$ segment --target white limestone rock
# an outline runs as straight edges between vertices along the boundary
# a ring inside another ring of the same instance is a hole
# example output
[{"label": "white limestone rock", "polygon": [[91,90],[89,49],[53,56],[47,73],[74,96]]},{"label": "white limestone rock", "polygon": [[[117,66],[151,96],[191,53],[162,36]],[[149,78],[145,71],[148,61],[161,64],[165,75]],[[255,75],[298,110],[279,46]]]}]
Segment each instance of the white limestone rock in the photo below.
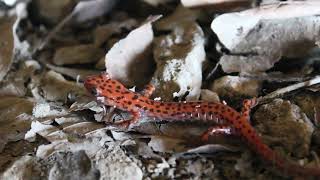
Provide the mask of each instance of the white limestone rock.
[{"label": "white limestone rock", "polygon": [[224,14],[214,19],[211,25],[212,30],[216,33],[220,41],[231,53],[221,57],[220,63],[224,71],[228,73],[232,72],[253,73],[263,72],[271,68],[275,63],[279,61],[281,57],[303,57],[313,48],[318,44],[320,28],[320,1],[301,1],[297,2],[289,2],[278,4],[267,5],[261,7],[240,12],[230,13]]}]

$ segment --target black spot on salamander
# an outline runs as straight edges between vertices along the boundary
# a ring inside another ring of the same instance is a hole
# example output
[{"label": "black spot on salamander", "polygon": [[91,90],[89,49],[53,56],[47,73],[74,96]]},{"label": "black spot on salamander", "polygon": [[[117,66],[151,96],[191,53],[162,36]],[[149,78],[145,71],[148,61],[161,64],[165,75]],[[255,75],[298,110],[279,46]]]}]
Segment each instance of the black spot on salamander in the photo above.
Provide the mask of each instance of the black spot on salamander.
[{"label": "black spot on salamander", "polygon": [[106,90],[106,91],[111,94],[114,93],[109,89]]},{"label": "black spot on salamander", "polygon": [[160,113],[161,113],[161,110],[158,109],[157,112]]},{"label": "black spot on salamander", "polygon": [[121,87],[122,86],[118,85],[117,84],[116,89],[120,89]]},{"label": "black spot on salamander", "polygon": [[115,92],[119,93],[121,92],[117,89],[116,88]]},{"label": "black spot on salamander", "polygon": [[136,107],[141,108],[143,107],[139,104],[135,104]]},{"label": "black spot on salamander", "polygon": [[153,110],[151,107],[150,112],[154,112],[154,108]]},{"label": "black spot on salamander", "polygon": [[145,111],[149,109],[147,107],[143,107],[144,112]]},{"label": "black spot on salamander", "polygon": [[131,105],[133,103],[130,101],[128,101],[127,104]]},{"label": "black spot on salamander", "polygon": [[158,105],[154,106],[157,108],[160,108],[160,106]]},{"label": "black spot on salamander", "polygon": [[170,110],[170,107],[165,107],[166,110]]},{"label": "black spot on salamander", "polygon": [[132,98],[132,100],[135,100],[139,98],[139,96],[138,95],[134,95]]},{"label": "black spot on salamander", "polygon": [[160,103],[160,106],[164,106],[164,103]]}]

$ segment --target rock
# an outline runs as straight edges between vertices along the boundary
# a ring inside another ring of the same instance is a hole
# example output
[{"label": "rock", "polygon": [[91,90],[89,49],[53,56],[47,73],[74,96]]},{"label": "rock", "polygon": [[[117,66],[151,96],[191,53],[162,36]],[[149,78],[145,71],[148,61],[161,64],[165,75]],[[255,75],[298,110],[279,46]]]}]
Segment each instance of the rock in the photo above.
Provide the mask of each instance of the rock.
[{"label": "rock", "polygon": [[165,101],[169,101],[176,97],[180,98],[186,96],[186,100],[197,100],[200,95],[200,91],[202,80],[202,64],[205,59],[204,43],[205,41],[203,32],[200,26],[194,22],[185,22],[177,25],[171,34],[157,38],[154,44],[154,57],[157,64],[157,68],[152,81],[153,81],[156,88],[155,96],[160,98]]},{"label": "rock", "polygon": [[210,89],[218,94],[219,96],[230,97],[230,98],[235,97],[245,96],[252,97],[257,97],[259,92],[261,88],[261,81],[254,79],[236,76],[224,76],[220,78],[215,80],[212,85]]},{"label": "rock", "polygon": [[143,174],[141,169],[127,156],[125,154],[121,149],[119,146],[110,146],[107,152],[105,151],[99,151],[96,156],[95,159],[96,164],[95,165],[99,171],[100,171],[101,175],[100,179],[119,179],[142,180],[143,178]]},{"label": "rock", "polygon": [[39,180],[47,178],[43,175],[46,175],[42,172],[41,171],[41,163],[38,162],[37,158],[36,158],[32,156],[26,155],[17,160],[1,175],[0,174],[0,179],[4,180],[21,179],[26,179]]},{"label": "rock", "polygon": [[235,10],[235,9],[251,7],[249,6],[252,4],[253,0],[181,0],[182,5],[189,8],[201,7],[210,8],[210,6],[213,10],[218,11]]},{"label": "rock", "polygon": [[313,140],[314,144],[319,145],[320,145],[320,129],[318,128],[317,128],[314,133],[313,136]]},{"label": "rock", "polygon": [[201,89],[201,100],[209,102],[214,102],[218,103],[220,102],[220,98],[219,98],[218,94],[210,90],[206,89]]},{"label": "rock", "polygon": [[96,19],[110,12],[118,1],[119,0],[91,0],[89,1],[78,1],[78,2],[74,9],[72,13],[73,15],[72,20],[72,24],[76,24],[80,25],[91,20]]},{"label": "rock", "polygon": [[260,106],[254,114],[255,127],[259,133],[261,133],[264,141],[274,149],[276,145],[278,148],[279,146],[285,150],[286,154],[291,153],[295,156],[300,158],[304,157],[308,155],[310,146],[311,138],[314,128],[312,124],[305,114],[302,112],[298,106],[290,103],[290,101],[280,99],[276,99],[270,103]]},{"label": "rock", "polygon": [[280,6],[277,4],[268,5],[240,12],[223,14],[214,19],[211,25],[212,30],[216,33],[220,41],[229,51],[228,55],[223,55],[219,61],[224,71],[228,73],[232,72],[253,73],[263,72],[273,67],[275,63],[279,61],[281,57],[294,58],[303,57],[316,46],[319,40],[318,33],[320,30],[320,18],[318,15],[320,12],[320,3],[317,1],[286,2]]},{"label": "rock", "polygon": [[106,68],[105,63],[105,57],[101,57],[103,58],[99,58],[101,59],[96,63],[95,68],[100,69],[101,70]]},{"label": "rock", "polygon": [[189,9],[182,6],[178,6],[172,14],[161,19],[155,23],[155,29],[162,31],[171,31],[177,27],[175,26],[177,26],[182,23],[195,22],[202,14],[203,16],[202,11],[198,10]]},{"label": "rock", "polygon": [[147,77],[152,75],[154,62],[151,59],[152,56],[151,47],[154,37],[152,27],[152,23],[162,16],[154,16],[149,18],[147,22],[130,32],[125,38],[114,44],[112,48],[108,52],[105,58],[106,70],[110,77],[119,81],[128,86],[140,86],[146,84],[150,79]]},{"label": "rock", "polygon": [[55,162],[54,166],[50,169],[49,176],[48,178],[51,180],[76,180],[80,179],[85,180],[92,180],[96,179],[98,180],[100,176],[99,171],[91,164],[91,160],[89,158],[83,150],[82,150],[72,153],[57,153],[53,154],[51,158],[53,158]]},{"label": "rock", "polygon": [[[26,2],[24,3],[18,3],[15,8],[15,13],[16,11],[17,18],[12,28],[13,34],[14,44],[13,53],[14,51],[13,60],[14,62],[23,61],[27,59],[32,59],[34,47],[32,46],[32,42],[29,42],[31,36],[33,36],[30,32],[27,36],[26,34],[27,31],[33,31],[31,26],[27,26],[27,28],[23,22],[28,21],[30,20],[28,18],[30,15],[27,10],[28,8],[28,3]],[[26,36],[30,37],[26,39],[22,37],[26,37]]]},{"label": "rock", "polygon": [[[57,152],[70,152],[75,153],[79,151],[80,150],[84,150],[86,154],[90,157],[94,157],[97,153],[102,148],[101,145],[105,143],[107,135],[104,137],[99,136],[101,137],[95,139],[93,138],[84,138],[78,139],[76,138],[72,139],[72,142],[68,142],[70,141],[70,133],[68,138],[68,135],[65,140],[57,140],[53,141],[49,144],[44,144],[40,145],[37,149],[36,156],[40,158],[47,158],[51,156],[53,154]],[[110,137],[108,140],[110,141]]]},{"label": "rock", "polygon": [[320,113],[320,97],[318,92],[315,92],[315,93],[303,91],[303,93],[297,95],[292,98],[292,102],[293,100],[303,111],[308,117],[308,118],[313,120],[313,122],[317,121],[315,118],[315,114],[318,113]]},{"label": "rock", "polygon": [[85,45],[80,45],[58,48],[54,55],[53,62],[54,64],[59,65],[78,64],[94,63],[98,61],[104,54],[104,51],[96,47],[92,44],[89,44]]},{"label": "rock", "polygon": [[34,0],[36,1],[32,1],[32,9],[33,9],[31,13],[34,13],[34,17],[36,17],[42,19],[42,22],[46,24],[53,25],[58,23],[66,16],[72,12],[72,10],[75,6],[78,1],[79,0],[64,0],[54,1],[38,0]]},{"label": "rock", "polygon": [[116,34],[118,34],[118,35],[125,30],[130,30],[137,26],[138,22],[134,19],[128,18],[129,19],[124,19],[126,20],[112,22],[108,24],[100,26],[97,27],[94,32],[94,43],[96,47],[99,47],[104,43],[112,36]]}]

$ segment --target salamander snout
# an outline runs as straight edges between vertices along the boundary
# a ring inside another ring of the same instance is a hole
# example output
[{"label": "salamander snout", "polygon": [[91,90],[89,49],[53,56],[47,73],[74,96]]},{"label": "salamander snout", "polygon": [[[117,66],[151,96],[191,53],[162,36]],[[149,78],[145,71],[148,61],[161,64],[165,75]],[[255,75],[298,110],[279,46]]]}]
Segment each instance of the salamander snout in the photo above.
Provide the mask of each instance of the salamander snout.
[{"label": "salamander snout", "polygon": [[84,81],[84,85],[85,87],[88,91],[89,93],[95,96],[99,95],[98,94],[97,89],[97,85],[98,85],[94,78],[90,77],[89,77]]}]

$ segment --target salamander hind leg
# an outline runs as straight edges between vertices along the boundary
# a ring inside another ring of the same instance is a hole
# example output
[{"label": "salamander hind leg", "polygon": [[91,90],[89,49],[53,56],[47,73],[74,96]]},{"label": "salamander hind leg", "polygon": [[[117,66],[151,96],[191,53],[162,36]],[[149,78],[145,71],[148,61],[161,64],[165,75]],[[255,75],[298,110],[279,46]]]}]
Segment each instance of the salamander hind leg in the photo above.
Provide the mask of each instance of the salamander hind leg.
[{"label": "salamander hind leg", "polygon": [[208,141],[210,136],[239,136],[235,129],[227,125],[221,125],[219,126],[215,126],[211,127],[205,132],[201,135],[201,140],[205,142],[207,142]]},{"label": "salamander hind leg", "polygon": [[247,99],[243,101],[243,106],[241,111],[241,115],[247,120],[248,120],[249,123],[250,121],[250,114],[251,108],[255,106],[257,103],[257,102],[256,98],[251,98],[253,99]]}]

